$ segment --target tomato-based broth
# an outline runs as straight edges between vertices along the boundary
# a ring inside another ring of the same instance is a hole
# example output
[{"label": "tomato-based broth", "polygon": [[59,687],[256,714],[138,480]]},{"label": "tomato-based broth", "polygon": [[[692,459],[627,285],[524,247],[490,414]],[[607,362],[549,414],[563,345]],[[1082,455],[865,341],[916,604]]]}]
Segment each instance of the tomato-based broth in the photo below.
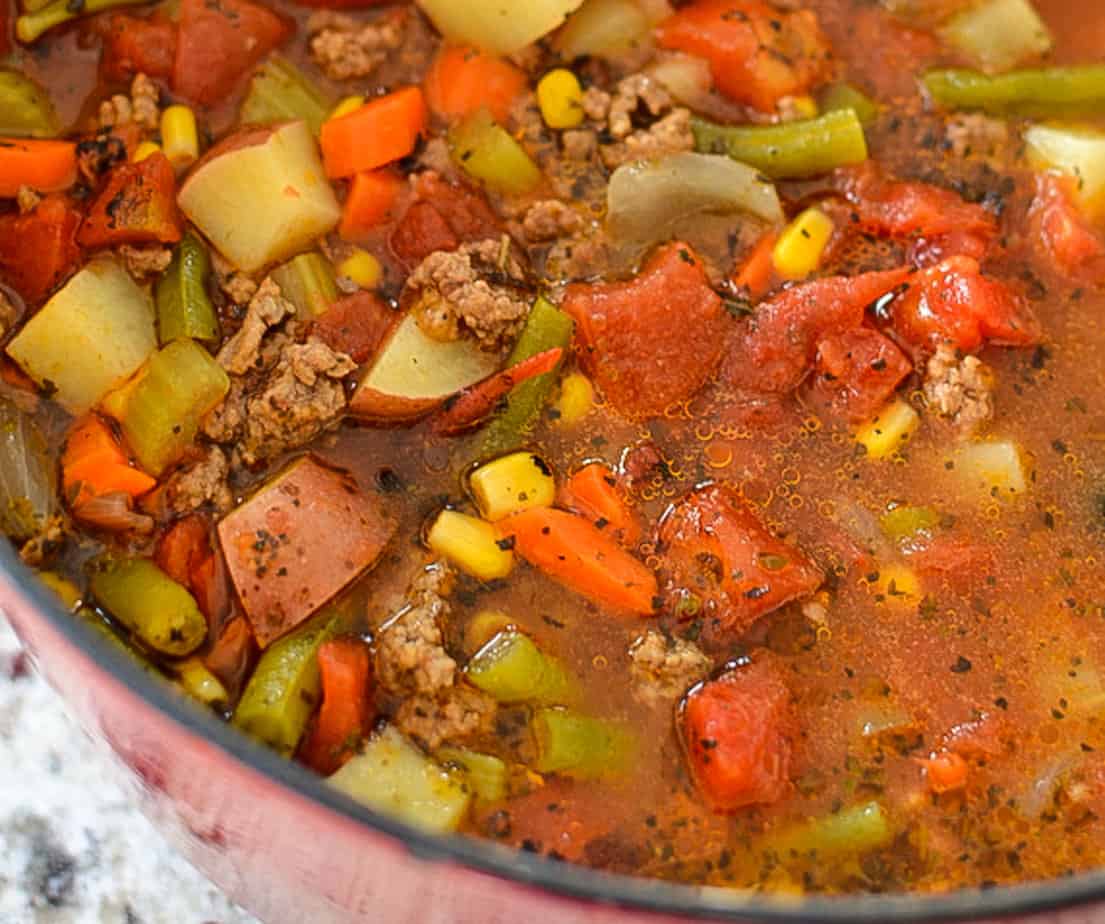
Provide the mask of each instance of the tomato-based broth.
[{"label": "tomato-based broth", "polygon": [[936,891],[1059,877],[1102,866],[1105,816],[1105,405],[1105,234],[1105,17],[1072,0],[585,0],[534,1],[502,25],[500,2],[188,0],[80,15],[62,1],[9,10],[10,69],[0,72],[0,286],[4,342],[0,475],[5,533],[67,606],[198,704],[362,801],[432,831],[453,831],[614,873],[775,892]]}]

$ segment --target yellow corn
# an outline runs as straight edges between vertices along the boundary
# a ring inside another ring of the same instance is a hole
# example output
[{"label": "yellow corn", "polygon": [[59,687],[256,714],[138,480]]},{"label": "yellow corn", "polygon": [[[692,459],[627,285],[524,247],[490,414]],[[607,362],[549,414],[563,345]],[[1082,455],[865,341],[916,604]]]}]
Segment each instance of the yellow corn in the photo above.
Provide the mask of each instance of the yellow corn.
[{"label": "yellow corn", "polygon": [[69,610],[74,611],[78,608],[81,602],[81,592],[74,583],[55,572],[49,571],[41,571],[37,573],[42,583],[59,597],[64,607]]},{"label": "yellow corn", "polygon": [[431,550],[444,557],[462,571],[480,580],[487,581],[506,577],[512,569],[514,561],[513,553],[500,545],[498,536],[493,525],[480,519],[451,510],[442,510],[427,535],[427,543]]},{"label": "yellow corn", "polygon": [[176,171],[181,171],[194,163],[199,158],[199,142],[195,114],[189,107],[182,105],[173,105],[163,111],[160,124],[163,150]]},{"label": "yellow corn", "polygon": [[562,424],[572,425],[582,419],[591,411],[594,401],[594,389],[588,377],[578,372],[574,372],[565,376],[561,383],[560,394],[554,406],[557,421]]},{"label": "yellow corn", "polygon": [[513,620],[505,613],[495,610],[482,610],[473,617],[466,626],[464,634],[466,646],[472,652],[477,651],[485,645],[496,635],[514,625]]},{"label": "yellow corn", "polygon": [[865,447],[868,457],[874,459],[882,459],[893,454],[902,448],[919,425],[920,419],[916,411],[902,399],[894,399],[872,420],[860,428],[855,435],[856,441]]},{"label": "yellow corn", "polygon": [[812,207],[799,214],[780,235],[773,251],[773,264],[779,275],[788,280],[803,279],[818,268],[825,249],[834,231],[834,225],[831,219],[818,208]]},{"label": "yellow corn", "polygon": [[469,488],[482,516],[492,522],[529,508],[551,506],[555,498],[555,481],[547,464],[533,453],[523,451],[510,454],[480,466],[469,476]]},{"label": "yellow corn", "polygon": [[161,146],[155,142],[149,141],[144,141],[139,144],[132,155],[132,162],[140,162],[161,150]]},{"label": "yellow corn", "polygon": [[192,656],[174,667],[180,684],[184,691],[201,703],[208,706],[226,705],[230,700],[225,688],[221,682],[204,664],[201,659]]},{"label": "yellow corn", "polygon": [[380,281],[383,269],[380,262],[376,256],[365,250],[357,248],[338,265],[338,274],[349,279],[363,289],[371,289],[376,287]]},{"label": "yellow corn", "polygon": [[579,80],[572,71],[562,68],[548,72],[538,83],[536,93],[540,110],[546,124],[552,129],[567,129],[576,127],[582,123],[584,116],[582,104],[583,92]]},{"label": "yellow corn", "polygon": [[364,96],[360,95],[352,95],[342,99],[334,108],[327,119],[337,119],[347,115],[360,108],[366,101]]},{"label": "yellow corn", "polygon": [[806,120],[816,118],[819,114],[819,108],[815,99],[807,94],[787,98],[784,119],[789,120]]},{"label": "yellow corn", "polygon": [[915,607],[922,600],[922,588],[917,574],[911,569],[901,563],[890,563],[879,566],[876,579],[869,583],[870,591],[882,602],[892,607],[906,609]]}]

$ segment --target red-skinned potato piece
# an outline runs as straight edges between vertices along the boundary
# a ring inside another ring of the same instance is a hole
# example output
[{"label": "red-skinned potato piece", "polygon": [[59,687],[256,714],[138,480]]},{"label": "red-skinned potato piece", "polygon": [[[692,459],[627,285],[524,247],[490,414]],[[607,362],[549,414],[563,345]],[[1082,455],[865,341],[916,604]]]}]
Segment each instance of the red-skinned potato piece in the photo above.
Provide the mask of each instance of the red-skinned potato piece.
[{"label": "red-skinned potato piece", "polygon": [[657,35],[660,47],[682,51],[708,60],[717,87],[731,99],[765,112],[774,111],[780,98],[802,94],[824,75],[829,65],[829,44],[813,11],[783,12],[760,0],[698,0],[676,12],[658,25]]},{"label": "red-skinned potato piece", "polygon": [[860,423],[872,418],[887,401],[901,382],[913,370],[913,364],[891,340],[872,328],[861,327],[825,338],[818,346],[810,393],[813,402],[833,416],[852,423]]},{"label": "red-skinned potato piece", "polygon": [[0,277],[32,305],[40,303],[77,268],[81,255],[76,239],[82,216],[63,195],[51,195],[44,198],[31,213],[0,216]]},{"label": "red-skinned potato piece", "polygon": [[108,80],[125,80],[141,73],[153,79],[168,79],[172,76],[179,27],[174,22],[157,14],[145,18],[126,14],[114,14],[107,19],[104,29],[103,46],[101,54],[101,71]]},{"label": "red-skinned potato piece", "polygon": [[413,268],[433,252],[454,250],[462,244],[500,235],[503,231],[502,224],[483,195],[457,183],[448,182],[435,173],[428,172],[420,175],[413,183],[415,199],[398,223],[391,236],[390,244],[395,255],[407,268]]},{"label": "red-skinned potato piece", "polygon": [[375,496],[363,493],[349,474],[329,468],[310,455],[295,462],[220,522],[217,530],[230,575],[259,645],[263,648],[298,625],[375,563],[396,527]]},{"label": "red-skinned potato piece", "polygon": [[1068,276],[1087,283],[1094,283],[1105,279],[1105,241],[1086,219],[1075,204],[1073,195],[1077,182],[1074,177],[1049,174],[1038,176],[1036,183],[1036,194],[1029,212],[1030,233],[1046,260],[1057,264]]},{"label": "red-skinned potato piece", "polygon": [[339,299],[330,306],[325,313],[314,322],[313,332],[334,351],[346,353],[357,363],[364,363],[375,354],[392,327],[402,317],[371,291],[362,290]]},{"label": "red-skinned potato piece", "polygon": [[245,0],[182,0],[180,8],[179,31],[171,82],[174,91],[194,103],[209,105],[222,100],[254,66],[289,37],[293,30],[292,24],[265,6]]},{"label": "red-skinned potato piece", "polygon": [[181,220],[176,205],[176,182],[173,168],[165,155],[157,152],[137,163],[127,162],[114,168],[105,187],[90,208],[78,235],[78,242],[83,246],[91,248],[114,246],[120,244],[174,243],[181,238]]},{"label": "red-skinned potato piece", "polygon": [[624,282],[569,285],[561,307],[575,320],[577,356],[614,408],[632,417],[661,414],[669,405],[692,398],[713,373],[721,356],[727,324],[720,297],[713,291],[700,259],[687,244],[675,241],[657,250],[636,277]]},{"label": "red-skinned potato piece", "polygon": [[737,667],[693,691],[685,701],[682,713],[682,734],[693,778],[712,806],[719,811],[734,811],[753,805],[775,803],[786,794],[790,786],[790,766],[796,723],[790,704],[790,694],[778,668],[764,656]]},{"label": "red-skinned potato piece", "polygon": [[657,532],[657,551],[661,558],[661,589],[666,611],[678,622],[701,620],[703,636],[707,641],[740,637],[758,619],[789,602],[813,593],[822,582],[822,574],[800,549],[775,537],[730,487],[714,483],[693,490],[670,508],[663,518]]}]

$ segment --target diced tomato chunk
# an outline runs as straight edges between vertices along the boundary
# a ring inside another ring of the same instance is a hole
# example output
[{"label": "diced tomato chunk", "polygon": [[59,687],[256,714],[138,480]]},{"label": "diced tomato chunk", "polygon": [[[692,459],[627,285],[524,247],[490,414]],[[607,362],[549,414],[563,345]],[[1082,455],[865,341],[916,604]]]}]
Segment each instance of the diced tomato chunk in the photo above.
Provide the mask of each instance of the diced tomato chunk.
[{"label": "diced tomato chunk", "polygon": [[704,639],[738,637],[761,617],[787,603],[812,593],[822,582],[822,574],[800,549],[773,536],[733,490],[717,483],[693,490],[668,510],[657,532],[657,551],[662,558],[661,583],[666,612],[679,621],[701,621]]},{"label": "diced tomato chunk", "polygon": [[683,51],[708,60],[717,87],[732,99],[765,112],[772,112],[782,97],[804,93],[823,76],[828,65],[829,45],[812,11],[783,12],[760,0],[698,0],[676,12],[658,26],[657,35],[661,47]]},{"label": "diced tomato chunk", "polygon": [[1037,192],[1029,213],[1030,232],[1047,259],[1057,265],[1068,275],[1086,282],[1095,282],[1105,279],[1105,241],[1093,228],[1074,203],[1072,195],[1075,178],[1046,174],[1037,179]]},{"label": "diced tomato chunk", "polygon": [[30,304],[37,305],[77,267],[81,254],[76,239],[82,216],[62,195],[52,195],[44,198],[31,213],[20,215],[7,215],[0,217],[0,276]]},{"label": "diced tomato chunk", "polygon": [[371,720],[371,690],[372,678],[370,649],[361,639],[344,638],[327,641],[319,648],[317,659],[320,670],[323,700],[313,728],[301,748],[301,760],[320,774],[331,775],[352,757],[358,743],[367,731]]},{"label": "diced tomato chunk", "polygon": [[181,0],[178,39],[172,72],[172,85],[175,92],[195,103],[211,105],[218,102],[233,91],[238,81],[271,51],[284,42],[294,31],[291,23],[265,6],[246,0]]},{"label": "diced tomato chunk", "polygon": [[395,255],[406,267],[414,267],[433,252],[454,250],[463,243],[499,236],[503,230],[500,221],[483,195],[456,183],[450,183],[434,173],[423,173],[414,184],[415,200],[407,210],[392,233],[390,244]]},{"label": "diced tomato chunk", "polygon": [[179,29],[174,22],[156,15],[146,18],[124,14],[114,14],[108,19],[101,55],[101,68],[107,80],[125,80],[139,73],[151,78],[167,79],[172,75]]},{"label": "diced tomato chunk", "polygon": [[373,356],[398,316],[392,309],[372,292],[363,290],[335,301],[324,314],[314,322],[314,333],[333,350],[346,353],[357,363],[363,363]]},{"label": "diced tomato chunk", "polygon": [[571,285],[566,291],[562,307],[576,322],[576,342],[581,362],[614,407],[627,415],[640,416],[659,414],[672,404],[691,398],[711,376],[721,356],[726,328],[725,315],[720,298],[713,290],[700,260],[686,243],[672,242],[658,250],[635,278],[624,282]]},{"label": "diced tomato chunk", "polygon": [[692,692],[686,701],[683,713],[683,736],[692,774],[702,792],[718,811],[733,811],[756,804],[772,804],[785,796],[790,786],[790,765],[795,722],[790,705],[790,693],[778,670],[770,660],[759,658],[728,672]]},{"label": "diced tomato chunk", "polygon": [[830,336],[819,342],[811,391],[814,402],[836,417],[855,423],[870,419],[886,402],[901,382],[913,370],[913,364],[893,342],[876,330],[866,327],[859,328]]},{"label": "diced tomato chunk", "polygon": [[174,243],[181,238],[181,220],[176,205],[176,181],[173,169],[167,157],[159,151],[137,163],[127,162],[114,168],[105,187],[92,205],[78,235],[78,243],[90,248],[112,246],[119,244]]},{"label": "diced tomato chunk", "polygon": [[172,579],[183,586],[191,588],[193,573],[211,551],[209,526],[206,520],[201,514],[195,513],[175,522],[162,536],[157,545],[154,558],[157,565]]}]

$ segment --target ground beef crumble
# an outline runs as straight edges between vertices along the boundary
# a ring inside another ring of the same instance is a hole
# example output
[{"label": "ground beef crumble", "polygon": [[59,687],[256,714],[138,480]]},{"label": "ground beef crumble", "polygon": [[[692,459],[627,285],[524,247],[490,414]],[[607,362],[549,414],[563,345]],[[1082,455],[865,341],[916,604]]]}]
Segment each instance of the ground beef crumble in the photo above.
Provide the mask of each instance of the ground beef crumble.
[{"label": "ground beef crumble", "polygon": [[942,344],[927,365],[923,392],[929,407],[950,421],[963,436],[972,435],[992,419],[994,414],[993,383],[991,371],[974,355],[962,356],[952,345]]},{"label": "ground beef crumble", "polygon": [[219,514],[227,512],[234,506],[234,499],[228,483],[230,468],[226,453],[219,447],[210,445],[205,447],[202,456],[178,469],[165,482],[163,495],[166,512],[174,516],[182,516],[209,505]]},{"label": "ground beef crumble", "polygon": [[257,367],[260,361],[260,348],[263,339],[270,329],[295,314],[295,306],[284,298],[278,285],[270,278],[266,278],[254,293],[249,303],[246,314],[238,331],[224,343],[217,356],[218,362],[230,373],[242,375]]},{"label": "ground beef crumble", "polygon": [[413,580],[408,591],[405,605],[394,618],[383,627],[377,640],[376,661],[377,678],[382,688],[395,695],[416,694],[422,696],[432,696],[453,685],[456,675],[457,662],[445,652],[441,623],[449,614],[451,609],[447,597],[454,586],[455,576],[446,564],[439,562],[424,568]]},{"label": "ground beef crumble", "polygon": [[127,270],[136,280],[141,281],[161,273],[167,268],[172,258],[172,252],[171,248],[158,244],[139,245],[123,244],[118,247],[118,254]]},{"label": "ground beef crumble", "polygon": [[537,202],[530,206],[522,218],[521,227],[523,235],[530,243],[551,241],[566,235],[572,235],[583,228],[584,218],[575,209],[559,200],[551,199]]},{"label": "ground beef crumble", "polygon": [[312,15],[308,21],[309,46],[312,59],[331,80],[345,80],[370,76],[402,43],[404,16],[388,15],[369,23],[361,23],[349,16],[329,11],[320,11]]},{"label": "ground beef crumble", "polygon": [[634,695],[642,702],[651,705],[674,700],[683,695],[687,689],[706,675],[711,666],[711,659],[692,642],[669,638],[657,631],[649,630],[633,642],[629,652],[631,661],[630,672],[634,685]]},{"label": "ground beef crumble", "polygon": [[218,287],[230,302],[236,305],[247,305],[258,291],[258,284],[247,275],[239,271],[215,250],[211,250],[212,267]]},{"label": "ground beef crumble", "polygon": [[157,86],[144,74],[138,73],[132,81],[130,96],[117,94],[101,103],[99,111],[99,120],[101,128],[106,128],[133,123],[150,132],[157,131],[160,122],[159,93]]},{"label": "ground beef crumble", "polygon": [[432,751],[447,742],[455,742],[488,730],[496,710],[495,702],[478,690],[463,684],[456,684],[434,697],[415,695],[404,700],[394,718],[397,727],[425,749]]},{"label": "ground beef crumble", "polygon": [[30,186],[25,184],[20,186],[17,192],[17,204],[20,214],[27,214],[34,211],[42,199],[42,196]]}]

